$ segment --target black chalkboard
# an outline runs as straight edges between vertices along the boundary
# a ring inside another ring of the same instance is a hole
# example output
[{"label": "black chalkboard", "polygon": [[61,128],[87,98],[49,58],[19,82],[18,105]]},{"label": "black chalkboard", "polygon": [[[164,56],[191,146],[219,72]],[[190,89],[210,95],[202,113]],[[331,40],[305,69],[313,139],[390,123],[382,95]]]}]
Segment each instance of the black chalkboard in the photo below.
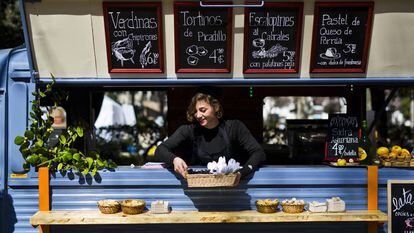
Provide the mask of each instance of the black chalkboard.
[{"label": "black chalkboard", "polygon": [[312,45],[311,66],[311,72],[365,72],[366,68],[368,50],[371,34],[371,27],[373,6],[373,2],[333,3],[320,2],[315,4],[314,24]]},{"label": "black chalkboard", "polygon": [[303,3],[266,3],[264,7],[256,8],[245,8],[245,15],[244,66],[244,73],[294,73],[298,71],[300,56],[300,45],[302,26]]},{"label": "black chalkboard", "polygon": [[188,73],[211,72],[226,73],[230,72],[231,56],[231,46],[232,35],[231,31],[232,25],[232,8],[201,8],[198,2],[174,2],[175,26],[176,72],[181,73]]},{"label": "black chalkboard", "polygon": [[162,34],[161,3],[113,3],[103,2],[106,38],[108,65],[109,73],[141,72],[150,73],[163,73]]},{"label": "black chalkboard", "polygon": [[388,189],[387,187],[388,195],[388,232],[393,233],[414,232],[414,200],[413,196],[414,192],[414,180],[389,180],[388,183]]},{"label": "black chalkboard", "polygon": [[326,155],[326,160],[335,161],[339,158],[358,158],[358,135],[359,125],[357,116],[352,116],[345,114],[330,114],[329,117],[328,129]]}]

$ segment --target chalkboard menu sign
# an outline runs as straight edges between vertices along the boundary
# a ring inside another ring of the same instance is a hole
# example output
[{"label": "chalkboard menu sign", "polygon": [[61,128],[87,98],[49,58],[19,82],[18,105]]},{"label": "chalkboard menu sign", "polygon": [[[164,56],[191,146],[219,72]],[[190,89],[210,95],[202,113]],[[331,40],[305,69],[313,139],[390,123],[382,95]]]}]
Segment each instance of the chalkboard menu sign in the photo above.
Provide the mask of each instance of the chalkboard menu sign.
[{"label": "chalkboard menu sign", "polygon": [[359,125],[358,120],[356,116],[352,116],[345,114],[330,114],[329,117],[328,129],[326,155],[326,160],[335,161],[339,158],[358,158],[358,135]]},{"label": "chalkboard menu sign", "polygon": [[176,72],[179,73],[226,73],[230,72],[231,58],[232,35],[231,31],[232,25],[232,8],[210,8],[200,7],[199,2],[174,2],[175,31],[175,38]]},{"label": "chalkboard menu sign", "polygon": [[103,5],[105,28],[107,53],[108,67],[110,73],[137,73],[141,72],[148,73],[163,73],[163,54],[162,50],[163,46],[162,39],[162,24],[161,3],[112,3],[104,2]]},{"label": "chalkboard menu sign", "polygon": [[245,8],[244,57],[244,73],[294,73],[298,72],[300,56],[300,46],[302,26],[303,3],[266,3],[264,7],[256,8]]},{"label": "chalkboard menu sign", "polygon": [[388,215],[388,233],[407,233],[414,232],[414,200],[413,196],[414,192],[414,180],[389,180],[387,185]]},{"label": "chalkboard menu sign", "polygon": [[371,34],[372,22],[373,2],[345,2],[337,3],[317,2],[315,6],[311,59],[311,65],[310,72],[366,72],[367,57]]}]

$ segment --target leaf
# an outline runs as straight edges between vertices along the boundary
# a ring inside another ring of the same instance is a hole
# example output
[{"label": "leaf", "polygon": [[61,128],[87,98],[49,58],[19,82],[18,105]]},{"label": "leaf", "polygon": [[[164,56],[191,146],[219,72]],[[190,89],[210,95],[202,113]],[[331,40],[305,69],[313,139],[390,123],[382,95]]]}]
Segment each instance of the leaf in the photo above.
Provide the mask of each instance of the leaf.
[{"label": "leaf", "polygon": [[81,156],[80,155],[79,153],[75,153],[73,156],[73,158],[75,161],[79,161]]},{"label": "leaf", "polygon": [[92,176],[95,176],[97,172],[97,168],[95,167],[94,167],[91,173]]},{"label": "leaf", "polygon": [[96,161],[98,165],[98,166],[103,167],[104,165],[104,163],[99,159],[96,160]]},{"label": "leaf", "polygon": [[76,131],[79,136],[79,137],[83,137],[83,133],[84,133],[82,128],[80,127],[76,127]]},{"label": "leaf", "polygon": [[36,146],[41,147],[43,147],[43,140],[39,139],[38,139],[36,143]]},{"label": "leaf", "polygon": [[88,164],[88,168],[92,168],[91,167],[93,163],[93,159],[89,157],[87,157],[86,160]]},{"label": "leaf", "polygon": [[29,140],[33,140],[34,138],[34,133],[30,130],[26,130],[24,134],[24,136],[28,138]]},{"label": "leaf", "polygon": [[109,168],[116,168],[117,166],[117,164],[111,161],[108,165]]},{"label": "leaf", "polygon": [[39,92],[40,97],[42,97],[42,98],[46,97],[46,94],[44,92],[40,91]]},{"label": "leaf", "polygon": [[63,164],[64,163],[59,163],[57,167],[57,170],[62,170]]},{"label": "leaf", "polygon": [[59,136],[59,140],[62,144],[66,144],[67,141],[65,136],[62,134]]},{"label": "leaf", "polygon": [[68,162],[68,161],[72,160],[72,154],[69,152],[64,152],[64,157],[63,155],[64,162]]},{"label": "leaf", "polygon": [[25,139],[25,137],[21,136],[16,136],[14,140],[14,143],[17,145],[22,145]]},{"label": "leaf", "polygon": [[83,175],[87,175],[89,173],[89,169],[87,168],[86,168],[81,172]]},{"label": "leaf", "polygon": [[29,155],[26,159],[27,162],[31,164],[36,164],[39,158],[38,155],[31,155],[30,157]]}]

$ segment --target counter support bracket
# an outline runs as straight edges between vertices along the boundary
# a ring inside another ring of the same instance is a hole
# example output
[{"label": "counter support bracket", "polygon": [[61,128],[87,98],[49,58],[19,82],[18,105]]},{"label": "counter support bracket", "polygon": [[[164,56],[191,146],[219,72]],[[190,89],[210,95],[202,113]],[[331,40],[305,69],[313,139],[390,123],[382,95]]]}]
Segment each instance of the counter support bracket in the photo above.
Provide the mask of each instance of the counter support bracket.
[{"label": "counter support bracket", "polygon": [[[367,200],[367,209],[370,210],[378,210],[378,166],[367,166]],[[369,224],[368,222],[368,232],[371,233],[375,233],[377,232],[378,224],[374,222],[370,222]]]},{"label": "counter support bracket", "polygon": [[[46,167],[41,167],[38,172],[39,176],[39,191],[38,189],[39,195],[39,211],[49,211],[50,209],[50,182],[49,169]],[[50,226],[48,225],[40,225],[39,229],[39,233],[50,233]]]}]

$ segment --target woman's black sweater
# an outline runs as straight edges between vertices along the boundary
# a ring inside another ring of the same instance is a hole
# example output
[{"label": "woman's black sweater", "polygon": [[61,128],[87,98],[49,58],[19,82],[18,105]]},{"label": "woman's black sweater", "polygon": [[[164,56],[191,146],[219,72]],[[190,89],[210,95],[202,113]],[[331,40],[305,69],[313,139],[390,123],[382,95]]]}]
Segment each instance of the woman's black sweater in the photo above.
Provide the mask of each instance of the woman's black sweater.
[{"label": "woman's black sweater", "polygon": [[198,125],[182,125],[164,142],[160,144],[155,152],[155,155],[170,166],[173,166],[173,161],[175,157],[179,157],[185,160],[188,165],[205,165],[209,162],[214,161],[218,161],[219,156],[225,156],[227,161],[232,158],[241,163],[243,167],[240,171],[242,175],[246,175],[257,168],[261,162],[265,161],[265,155],[263,149],[253,137],[245,125],[241,121],[235,120],[223,120],[216,128],[210,129],[205,128]]}]

